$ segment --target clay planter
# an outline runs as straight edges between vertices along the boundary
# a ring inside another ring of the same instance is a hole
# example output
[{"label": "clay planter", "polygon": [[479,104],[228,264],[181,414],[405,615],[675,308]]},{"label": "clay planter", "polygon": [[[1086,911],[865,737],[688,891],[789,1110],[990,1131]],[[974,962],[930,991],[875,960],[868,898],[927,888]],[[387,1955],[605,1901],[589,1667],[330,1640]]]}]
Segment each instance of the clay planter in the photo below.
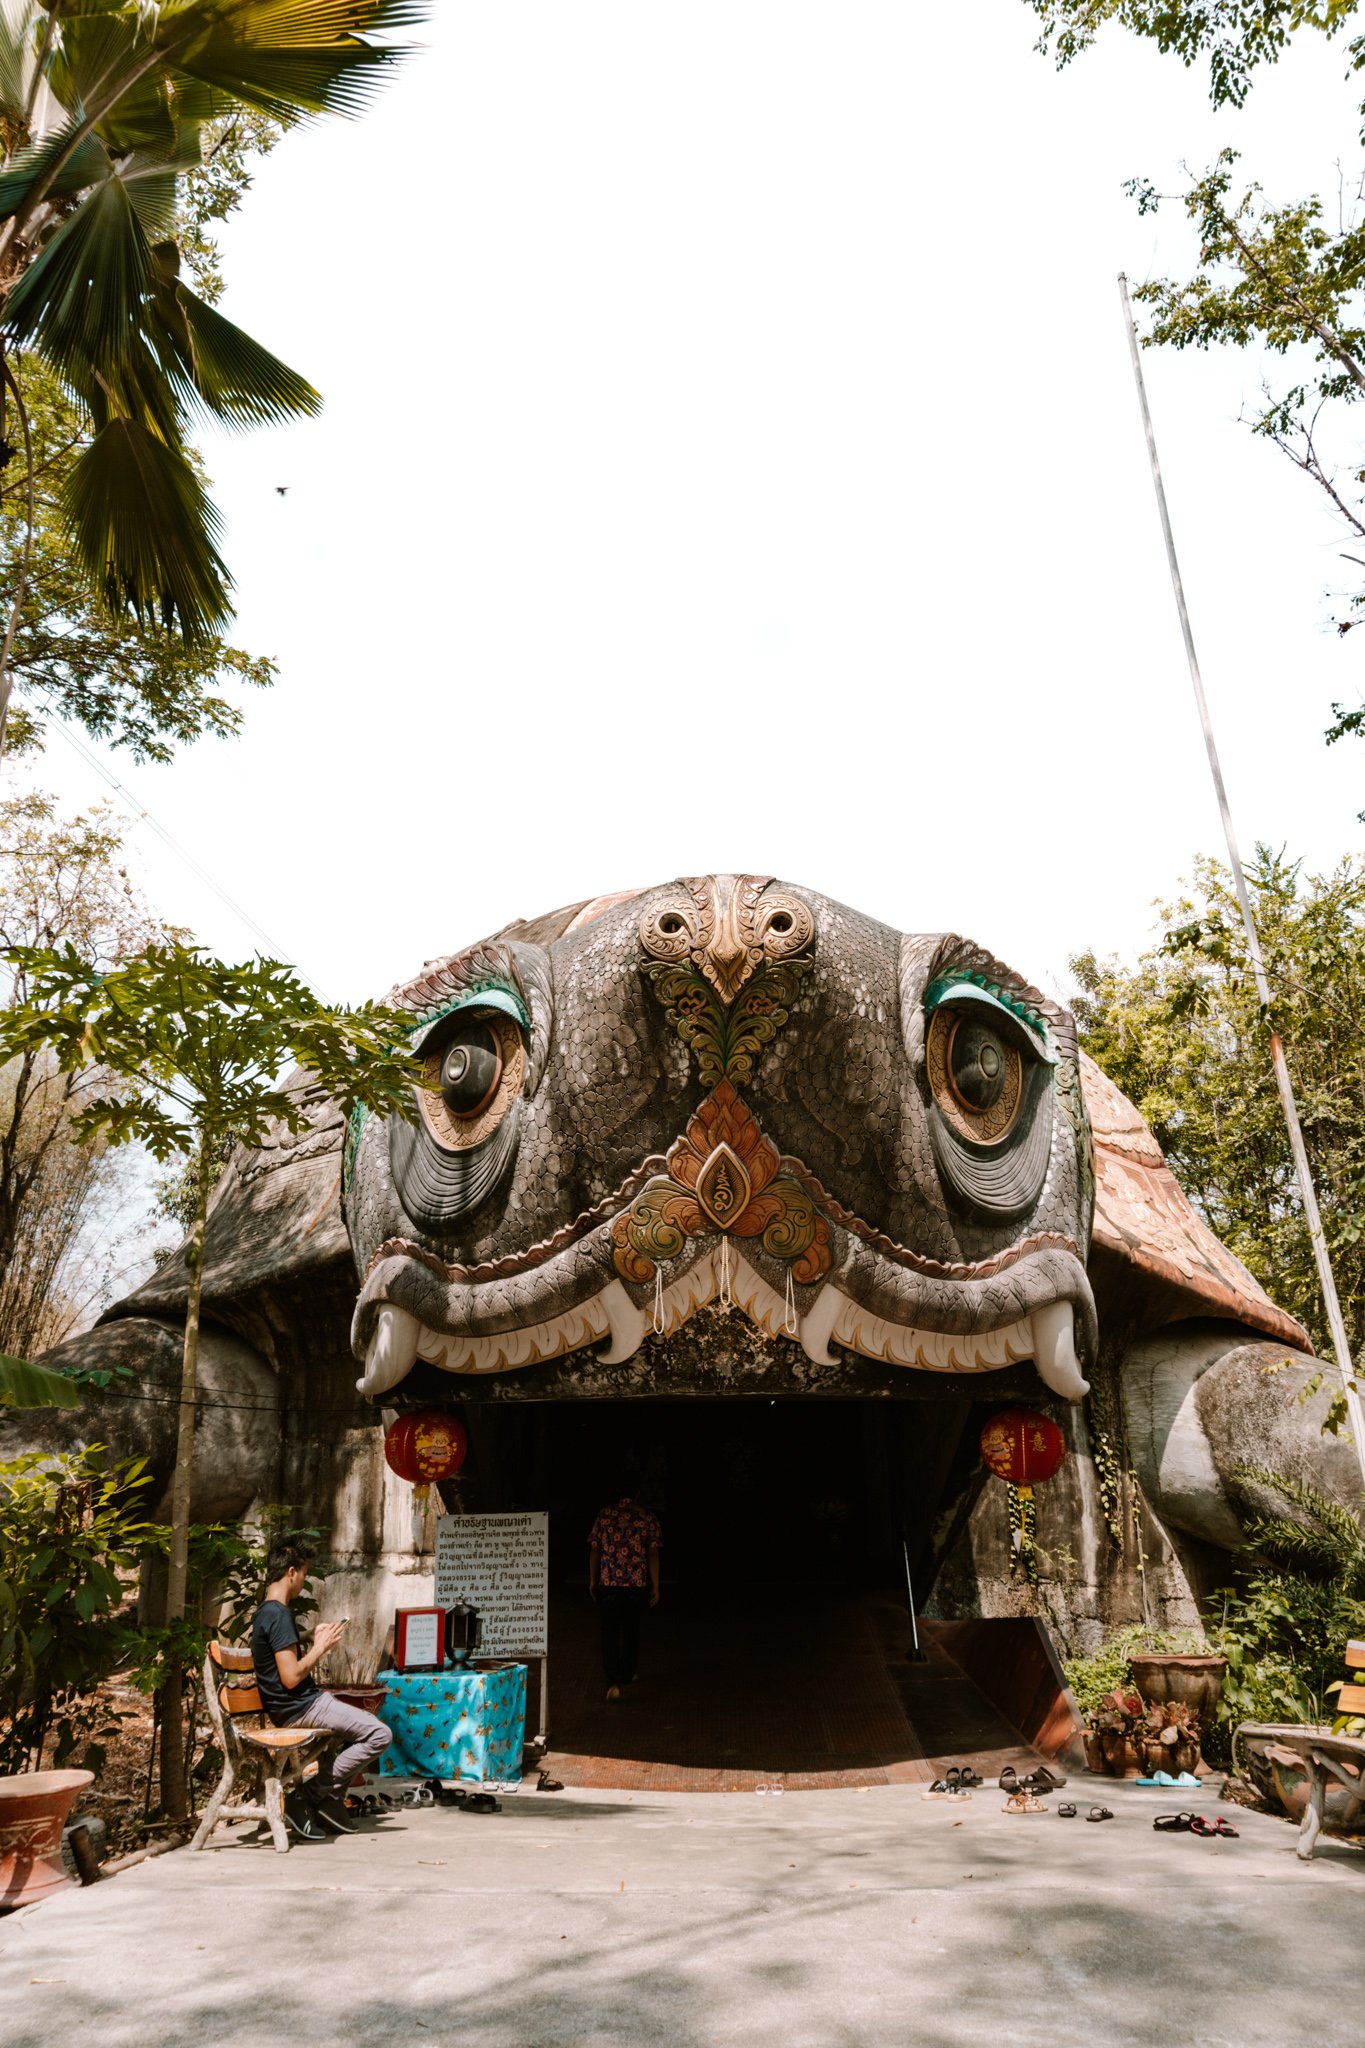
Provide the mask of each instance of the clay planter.
[{"label": "clay planter", "polygon": [[1173,1776],[1186,1772],[1192,1775],[1197,1773],[1201,1758],[1200,1746],[1196,1741],[1184,1740],[1172,1745],[1167,1745],[1155,1740],[1144,1739],[1140,1746],[1144,1775],[1150,1777],[1162,1770]]},{"label": "clay planter", "polygon": [[32,1903],[70,1885],[61,1857],[62,1830],[76,1797],[94,1782],[94,1774],[86,1769],[21,1773],[0,1779],[0,1910],[9,1910]]},{"label": "clay planter", "polygon": [[1207,1725],[1213,1718],[1227,1668],[1227,1660],[1224,1656],[1151,1654],[1134,1656],[1129,1661],[1133,1680],[1142,1699],[1147,1704],[1168,1702],[1184,1704]]},{"label": "clay planter", "polygon": [[1122,1730],[1085,1730],[1082,1738],[1087,1768],[1092,1773],[1123,1778],[1135,1760],[1132,1745]]},{"label": "clay planter", "polygon": [[387,1687],[378,1684],[357,1682],[353,1684],[329,1684],[322,1687],[341,1703],[378,1716],[387,1697]]}]

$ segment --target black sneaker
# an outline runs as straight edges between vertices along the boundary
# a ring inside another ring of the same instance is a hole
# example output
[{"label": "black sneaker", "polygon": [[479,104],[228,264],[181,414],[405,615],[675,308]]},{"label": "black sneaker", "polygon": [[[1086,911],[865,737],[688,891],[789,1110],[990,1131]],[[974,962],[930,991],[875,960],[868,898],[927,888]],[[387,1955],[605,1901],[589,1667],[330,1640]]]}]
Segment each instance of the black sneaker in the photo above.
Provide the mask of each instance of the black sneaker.
[{"label": "black sneaker", "polygon": [[311,1810],[324,1827],[334,1833],[353,1833],[358,1831],[358,1818],[347,1812],[341,1800],[333,1795],[324,1795],[310,1800]]},{"label": "black sneaker", "polygon": [[320,1823],[316,1810],[304,1794],[297,1790],[287,1795],[284,1804],[284,1815],[286,1823],[292,1834],[301,1841],[313,1843],[324,1842],[327,1838],[327,1831]]}]

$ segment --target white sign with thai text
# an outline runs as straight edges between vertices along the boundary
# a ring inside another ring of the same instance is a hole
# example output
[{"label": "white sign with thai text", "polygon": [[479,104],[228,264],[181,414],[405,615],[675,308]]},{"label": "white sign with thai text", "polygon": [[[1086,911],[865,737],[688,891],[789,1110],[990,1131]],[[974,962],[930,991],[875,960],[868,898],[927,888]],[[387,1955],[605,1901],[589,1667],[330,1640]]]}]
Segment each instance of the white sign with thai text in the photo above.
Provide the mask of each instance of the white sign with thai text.
[{"label": "white sign with thai text", "polygon": [[548,1513],[541,1512],[442,1517],[437,1521],[435,1603],[447,1609],[462,1601],[476,1609],[483,1625],[477,1655],[489,1657],[526,1657],[547,1655],[548,1617]]}]

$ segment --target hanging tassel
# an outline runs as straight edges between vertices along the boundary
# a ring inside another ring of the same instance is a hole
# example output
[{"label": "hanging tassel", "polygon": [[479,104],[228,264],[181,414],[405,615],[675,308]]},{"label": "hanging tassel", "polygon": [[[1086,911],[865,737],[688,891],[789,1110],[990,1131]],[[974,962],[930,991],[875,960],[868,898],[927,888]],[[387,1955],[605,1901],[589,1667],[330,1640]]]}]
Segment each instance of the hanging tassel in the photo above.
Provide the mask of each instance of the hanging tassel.
[{"label": "hanging tassel", "polygon": [[785,1314],[783,1327],[787,1335],[793,1337],[797,1335],[798,1329],[792,1272],[789,1265],[786,1273]]},{"label": "hanging tassel", "polygon": [[652,1323],[652,1327],[656,1336],[664,1336],[666,1327],[666,1320],[663,1297],[663,1285],[661,1268],[656,1267],[656,1281]]},{"label": "hanging tassel", "polygon": [[722,1309],[728,1311],[733,1307],[731,1276],[730,1249],[728,1235],[721,1238],[720,1255],[720,1279],[719,1302]]}]

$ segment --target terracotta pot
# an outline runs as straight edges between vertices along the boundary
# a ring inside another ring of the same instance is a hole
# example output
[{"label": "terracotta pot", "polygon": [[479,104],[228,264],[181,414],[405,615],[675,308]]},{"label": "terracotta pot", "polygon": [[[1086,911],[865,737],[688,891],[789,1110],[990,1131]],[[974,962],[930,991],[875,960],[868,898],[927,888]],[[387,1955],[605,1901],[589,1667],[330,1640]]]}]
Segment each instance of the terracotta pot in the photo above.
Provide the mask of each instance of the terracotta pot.
[{"label": "terracotta pot", "polygon": [[1172,1702],[1186,1705],[1206,1723],[1213,1719],[1227,1668],[1225,1656],[1153,1654],[1130,1657],[1130,1669],[1137,1689],[1145,1704]]},{"label": "terracotta pot", "polygon": [[1156,1740],[1144,1739],[1140,1745],[1140,1761],[1145,1776],[1152,1777],[1160,1770],[1174,1776],[1184,1772],[1196,1774],[1201,1760],[1201,1752],[1198,1742],[1183,1740],[1174,1745],[1168,1745]]},{"label": "terracotta pot", "polygon": [[387,1697],[388,1688],[380,1684],[358,1682],[353,1684],[325,1684],[321,1689],[331,1693],[339,1702],[378,1716]]},{"label": "terracotta pot", "polygon": [[86,1769],[21,1773],[0,1779],[0,1910],[9,1910],[32,1903],[72,1884],[60,1858],[62,1830],[76,1797],[94,1782],[94,1774]]}]

